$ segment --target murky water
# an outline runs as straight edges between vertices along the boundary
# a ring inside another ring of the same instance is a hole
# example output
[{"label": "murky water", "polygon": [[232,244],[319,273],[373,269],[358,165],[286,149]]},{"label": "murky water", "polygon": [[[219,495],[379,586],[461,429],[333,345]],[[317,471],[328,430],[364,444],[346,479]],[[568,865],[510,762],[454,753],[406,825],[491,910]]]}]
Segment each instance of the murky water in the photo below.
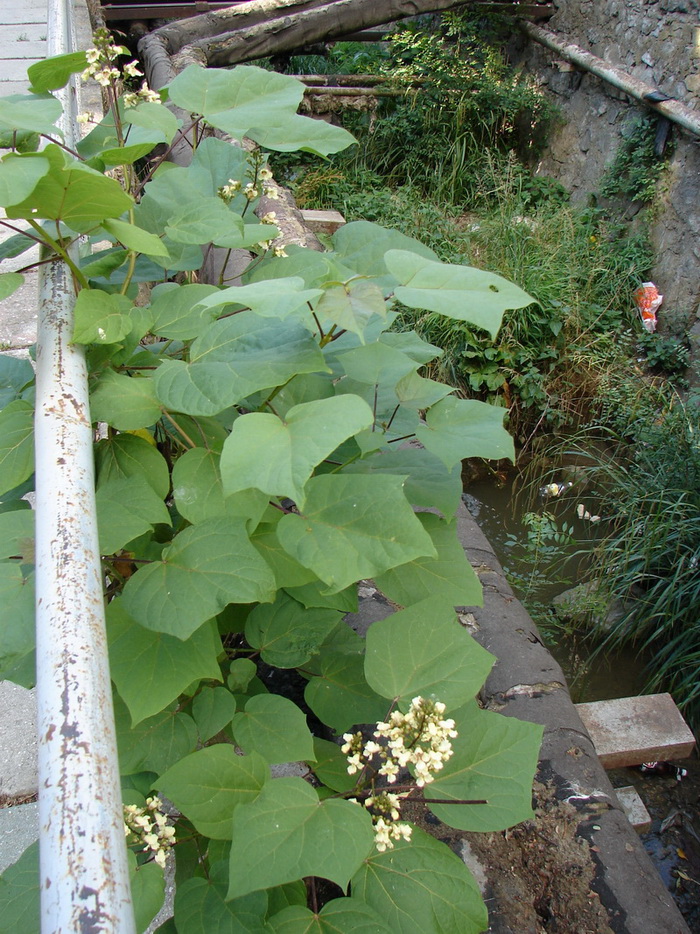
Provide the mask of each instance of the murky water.
[{"label": "murky water", "polygon": [[[554,597],[577,584],[585,568],[581,546],[590,540],[591,527],[578,518],[576,508],[581,498],[574,487],[558,498],[529,497],[518,491],[516,480],[499,485],[491,481],[470,484],[464,497],[466,505],[481,527],[510,578],[513,588],[542,630],[550,650],[564,670],[574,703],[634,695],[644,691],[645,659],[628,650],[590,658],[593,646],[585,631],[562,634],[541,623],[540,617]],[[673,775],[644,775],[637,769],[619,769],[608,773],[615,788],[633,784],[652,817],[652,830],[640,838],[665,884],[674,897],[691,931],[700,934],[700,770],[697,753],[693,758],[676,764],[686,769],[689,774],[679,782]],[[532,529],[523,520],[527,513],[540,514],[548,511],[560,526],[573,527],[576,542],[562,546],[559,557],[545,561],[542,573],[534,578],[526,544]]]},{"label": "murky water", "polygon": [[[646,659],[627,649],[589,659],[595,646],[591,641],[589,631],[583,627],[564,632],[549,623],[555,618],[548,613],[553,599],[581,582],[585,568],[585,548],[591,541],[591,525],[579,519],[576,510],[581,497],[574,488],[557,497],[543,498],[536,494],[529,496],[517,488],[517,479],[512,479],[501,485],[486,480],[470,484],[464,495],[465,503],[489,540],[516,594],[527,607],[540,627],[547,646],[564,670],[574,703],[635,695],[643,690]],[[532,548],[523,547],[532,531],[523,520],[529,514],[541,515],[545,513],[552,515],[558,526],[574,529],[570,543],[552,547],[552,555],[538,555],[539,560],[534,559]]]}]

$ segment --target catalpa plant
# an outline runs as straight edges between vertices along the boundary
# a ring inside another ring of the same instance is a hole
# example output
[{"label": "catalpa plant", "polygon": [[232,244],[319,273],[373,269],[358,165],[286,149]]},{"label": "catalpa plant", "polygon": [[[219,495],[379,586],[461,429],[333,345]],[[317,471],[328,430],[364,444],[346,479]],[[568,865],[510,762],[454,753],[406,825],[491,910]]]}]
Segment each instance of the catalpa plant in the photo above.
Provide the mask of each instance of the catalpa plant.
[{"label": "catalpa plant", "polygon": [[[69,265],[75,288],[73,343],[85,347],[95,427],[96,497],[118,741],[137,923],[143,931],[163,899],[163,864],[174,851],[177,877],[174,916],[161,930],[189,934],[217,931],[470,934],[487,928],[486,910],[470,871],[453,851],[414,822],[427,809],[448,826],[467,831],[498,831],[528,817],[541,728],[480,709],[475,698],[494,660],[461,626],[454,607],[481,603],[481,589],[455,533],[463,457],[512,458],[502,409],[464,398],[421,372],[441,351],[412,332],[392,331],[396,303],[462,320],[496,335],[504,311],[529,305],[530,296],[493,273],[442,263],[429,248],[395,231],[360,221],[340,228],[326,253],[281,243],[272,213],[255,216],[264,189],[274,190],[265,152],[303,150],[325,156],[352,144],[346,131],[296,114],[305,88],[297,81],[253,66],[214,71],[191,65],[157,95],[141,84],[137,65],[117,67],[123,50],[102,33],[93,50],[54,58],[30,67],[31,92],[0,99],[0,202],[13,235],[0,246],[0,259],[17,258],[38,242]],[[33,515],[23,495],[33,489],[33,370],[30,362],[2,354],[0,361],[0,576],[4,611],[0,619],[0,678],[34,684]],[[103,85],[111,106],[72,150],[56,127],[62,107],[51,93],[85,70]],[[0,878],[0,909],[11,929],[37,930],[36,846]],[[344,619],[358,609],[358,584],[369,579],[400,609],[359,637]],[[247,252],[249,262],[238,284],[200,281],[203,258],[215,248]],[[0,276],[0,296],[9,297],[33,262]],[[167,154],[182,137],[193,146],[190,165],[168,163]],[[212,135],[214,130],[257,144],[245,148]],[[78,240],[101,245],[96,251],[77,249]]]}]

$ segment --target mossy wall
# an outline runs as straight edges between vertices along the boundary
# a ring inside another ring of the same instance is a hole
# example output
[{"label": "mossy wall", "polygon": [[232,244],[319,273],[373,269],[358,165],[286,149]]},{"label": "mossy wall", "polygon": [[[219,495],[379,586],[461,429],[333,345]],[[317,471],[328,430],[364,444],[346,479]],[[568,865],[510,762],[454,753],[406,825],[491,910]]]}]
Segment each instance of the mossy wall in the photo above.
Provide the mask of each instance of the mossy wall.
[{"label": "mossy wall", "polygon": [[[557,12],[545,27],[700,112],[700,3],[696,0],[555,0]],[[558,59],[554,53],[534,43],[520,42],[514,54],[538,77],[562,112],[565,121],[554,131],[547,151],[537,168],[540,173],[554,176],[570,190],[575,201],[584,201],[600,191],[607,169],[613,162],[618,148],[637,120],[650,112],[607,83]],[[634,224],[649,228],[657,258],[652,277],[665,297],[659,318],[662,331],[694,330],[700,340],[700,140],[674,125],[673,134],[674,150],[660,184],[658,196],[651,209],[633,201],[626,206],[626,214]]]}]

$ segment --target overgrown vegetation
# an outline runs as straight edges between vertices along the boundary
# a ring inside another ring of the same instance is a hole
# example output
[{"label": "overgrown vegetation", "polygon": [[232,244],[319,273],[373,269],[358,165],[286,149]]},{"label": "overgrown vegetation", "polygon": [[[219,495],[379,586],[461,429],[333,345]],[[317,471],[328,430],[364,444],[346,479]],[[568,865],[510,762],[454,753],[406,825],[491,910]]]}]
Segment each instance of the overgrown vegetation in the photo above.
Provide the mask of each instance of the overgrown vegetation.
[{"label": "overgrown vegetation", "polygon": [[[118,747],[138,931],[143,931],[162,901],[167,851],[177,846],[174,922],[180,934],[224,931],[372,930],[382,934],[477,934],[489,927],[485,905],[468,868],[448,846],[400,817],[404,799],[460,830],[497,831],[528,818],[541,727],[478,708],[475,697],[494,660],[461,626],[453,607],[479,603],[482,589],[457,537],[455,514],[461,497],[460,461],[469,456],[513,459],[514,449],[499,407],[456,397],[450,388],[418,373],[441,353],[413,332],[391,332],[396,303],[466,321],[496,335],[505,309],[529,305],[530,295],[493,273],[443,263],[427,245],[366,221],[341,227],[326,252],[280,246],[273,212],[254,217],[262,194],[275,195],[265,154],[205,134],[213,126],[272,149],[301,148],[325,156],[351,143],[347,131],[296,115],[304,90],[296,80],[249,67],[183,70],[164,93],[193,119],[186,127],[147,89],[124,93],[115,63],[123,52],[102,32],[96,49],[34,64],[29,73],[33,93],[0,102],[0,128],[12,143],[22,135],[29,151],[10,151],[0,162],[1,223],[14,231],[0,258],[21,256],[39,241],[52,260],[63,262],[73,310],[71,344],[84,349],[90,384],[90,423],[108,426],[94,445],[99,545]],[[34,685],[34,517],[24,494],[34,490],[34,373],[30,362],[3,355],[0,359],[0,539],[3,543],[0,677]],[[111,109],[72,150],[62,146],[60,102],[49,93],[83,70],[104,85]],[[8,930],[38,931],[39,871],[35,844],[0,878],[0,912]],[[241,286],[201,282],[202,250],[251,250]],[[358,610],[359,584],[369,578],[400,610],[358,635],[344,618]],[[194,144],[189,166],[155,163],[142,175],[137,163],[183,135]],[[41,739],[61,745],[54,755],[88,757],[78,722]],[[99,786],[93,806],[106,809],[122,847],[122,804]],[[0,296],[10,296],[38,261],[29,259],[24,270],[0,273]],[[76,882],[70,909],[93,912],[95,888]],[[97,255],[77,256],[82,237],[112,244]],[[175,804],[174,828],[156,794]],[[275,775],[271,768],[294,762],[293,774]],[[71,840],[88,829],[70,825]],[[39,132],[49,144],[37,153]],[[59,673],[70,684],[73,667]]]},{"label": "overgrown vegetation", "polygon": [[[377,49],[373,63],[366,52],[361,69],[387,74],[394,86],[407,86],[408,98],[382,100],[376,112],[346,113],[342,121],[355,132],[359,145],[321,167],[284,157],[281,163],[301,207],[337,207],[348,220],[367,218],[426,241],[443,260],[496,271],[520,284],[538,303],[505,316],[503,328],[495,344],[473,325],[445,321],[430,313],[402,312],[395,326],[413,328],[446,351],[430,372],[468,395],[508,407],[510,424],[523,445],[539,430],[582,423],[600,376],[600,360],[614,357],[616,340],[635,326],[632,292],[647,274],[651,261],[650,247],[644,236],[630,235],[625,226],[598,207],[574,208],[558,182],[532,174],[531,161],[545,143],[556,115],[541,93],[506,63],[500,49],[501,34],[498,18],[464,14],[444,16],[440,25],[418,26],[394,34],[389,50]],[[337,53],[334,59],[352,70],[352,56]],[[303,58],[296,58],[295,68],[305,70]],[[307,70],[319,70],[316,57]]]}]

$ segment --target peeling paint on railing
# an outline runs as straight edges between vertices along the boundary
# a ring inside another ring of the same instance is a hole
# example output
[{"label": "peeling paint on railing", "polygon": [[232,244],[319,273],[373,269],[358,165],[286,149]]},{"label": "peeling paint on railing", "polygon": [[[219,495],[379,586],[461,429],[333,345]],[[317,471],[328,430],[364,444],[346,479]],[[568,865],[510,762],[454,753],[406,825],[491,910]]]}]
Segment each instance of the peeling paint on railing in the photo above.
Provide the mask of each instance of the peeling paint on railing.
[{"label": "peeling paint on railing", "polygon": [[[41,913],[43,934],[135,934],[128,874],[104,617],[103,589],[95,511],[93,454],[85,359],[81,348],[70,343],[75,289],[70,269],[61,261],[41,265],[37,357],[36,452],[37,650]],[[48,55],[74,51],[70,0],[48,0]],[[72,82],[61,95],[65,113],[62,127],[69,147],[76,138],[77,90]]]}]

